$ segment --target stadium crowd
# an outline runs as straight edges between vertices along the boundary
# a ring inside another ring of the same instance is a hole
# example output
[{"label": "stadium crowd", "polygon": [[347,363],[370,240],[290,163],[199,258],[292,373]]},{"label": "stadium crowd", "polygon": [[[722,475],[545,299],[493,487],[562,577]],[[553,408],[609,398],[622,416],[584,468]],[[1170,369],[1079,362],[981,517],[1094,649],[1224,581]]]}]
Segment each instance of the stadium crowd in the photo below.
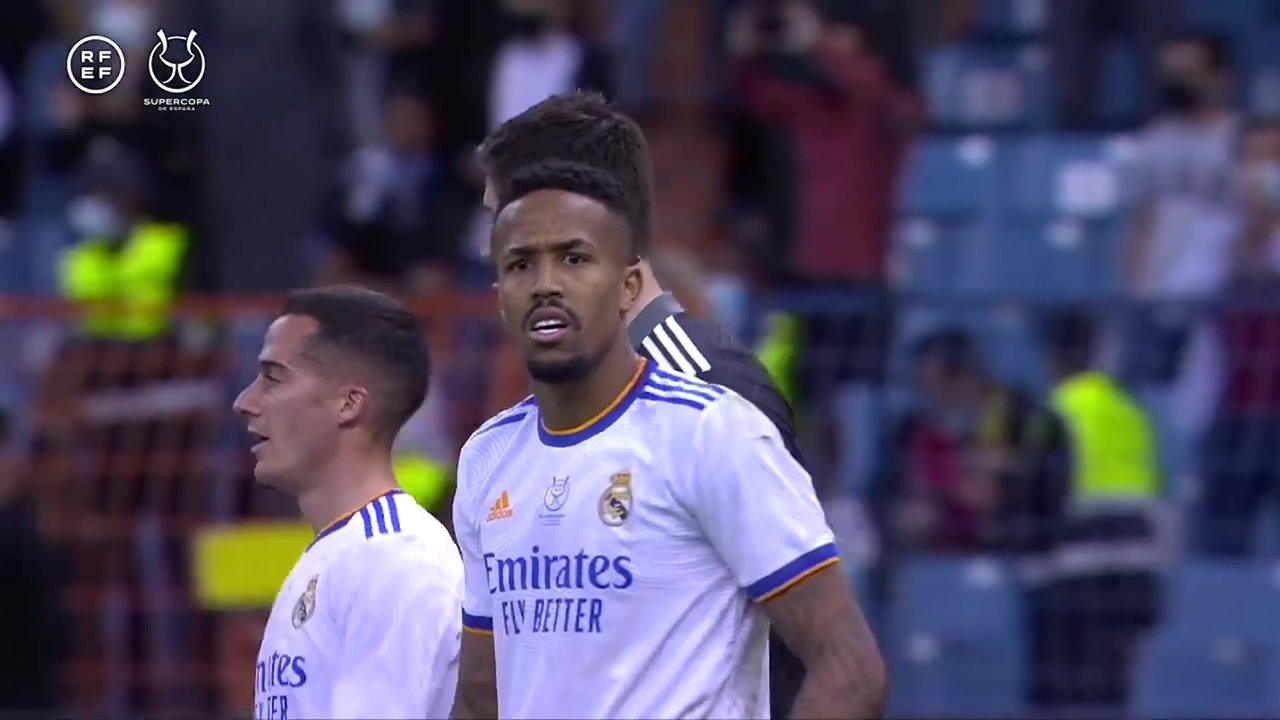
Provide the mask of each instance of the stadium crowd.
[{"label": "stadium crowd", "polygon": [[[795,412],[810,469],[889,661],[895,713],[1013,717],[1031,708],[1112,709],[1133,703],[1160,717],[1200,700],[1163,681],[1183,645],[1221,605],[1187,616],[1179,599],[1213,574],[1175,580],[1192,561],[1271,557],[1280,546],[1273,499],[1280,479],[1280,63],[1280,4],[1271,0],[688,0],[352,0],[279,2],[274,10],[180,0],[47,0],[0,4],[0,336],[13,351],[0,358],[0,532],[9,624],[34,638],[0,648],[0,708],[205,713],[241,709],[219,657],[237,656],[235,629],[189,599],[188,543],[195,525],[291,515],[293,506],[251,483],[228,403],[251,369],[265,310],[245,294],[352,281],[422,301],[438,363],[428,400],[397,446],[423,503],[447,519],[448,492],[433,485],[473,428],[526,392],[490,316],[489,221],[474,147],[489,130],[546,97],[583,88],[601,92],[644,125],[654,154],[658,275],[693,315],[721,320],[757,351]],[[142,105],[148,74],[135,70],[111,93],[87,96],[66,81],[67,48],[93,33],[116,39],[141,68],[159,27],[195,27],[210,62],[209,111],[157,112]],[[160,249],[107,288],[95,276],[142,241]],[[141,306],[141,320],[120,321],[111,303]],[[72,318],[49,297],[90,307]],[[1253,576],[1231,581],[1247,593],[1265,584]],[[272,27],[272,49],[253,46]],[[174,311],[183,296],[203,304]]]}]

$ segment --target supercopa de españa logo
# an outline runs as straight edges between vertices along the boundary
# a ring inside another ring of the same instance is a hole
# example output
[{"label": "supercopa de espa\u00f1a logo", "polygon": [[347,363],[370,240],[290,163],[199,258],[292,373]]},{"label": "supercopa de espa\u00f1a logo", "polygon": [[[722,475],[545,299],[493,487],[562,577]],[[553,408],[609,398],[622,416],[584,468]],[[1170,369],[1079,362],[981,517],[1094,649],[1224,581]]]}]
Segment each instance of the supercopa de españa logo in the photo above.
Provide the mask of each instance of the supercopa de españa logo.
[{"label": "supercopa de espa\u00f1a logo", "polygon": [[148,97],[143,100],[144,105],[159,110],[193,110],[197,107],[211,105],[208,97],[192,96],[187,94],[198,86],[204,77],[207,66],[206,59],[202,49],[196,41],[197,32],[192,30],[186,35],[166,35],[165,30],[157,30],[158,41],[148,56],[148,72],[155,86],[171,97]]}]

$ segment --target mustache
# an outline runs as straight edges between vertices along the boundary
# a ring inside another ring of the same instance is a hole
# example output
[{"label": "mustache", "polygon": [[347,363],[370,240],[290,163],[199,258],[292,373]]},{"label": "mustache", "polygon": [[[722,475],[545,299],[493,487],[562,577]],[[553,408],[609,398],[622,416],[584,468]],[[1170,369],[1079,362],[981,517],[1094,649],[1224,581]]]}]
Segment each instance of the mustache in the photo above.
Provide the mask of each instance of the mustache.
[{"label": "mustache", "polygon": [[545,308],[556,308],[565,314],[569,320],[570,324],[575,328],[580,327],[580,322],[576,313],[566,305],[559,301],[553,299],[537,303],[529,309],[524,318],[523,322],[526,327],[530,324],[531,318],[534,313]]}]

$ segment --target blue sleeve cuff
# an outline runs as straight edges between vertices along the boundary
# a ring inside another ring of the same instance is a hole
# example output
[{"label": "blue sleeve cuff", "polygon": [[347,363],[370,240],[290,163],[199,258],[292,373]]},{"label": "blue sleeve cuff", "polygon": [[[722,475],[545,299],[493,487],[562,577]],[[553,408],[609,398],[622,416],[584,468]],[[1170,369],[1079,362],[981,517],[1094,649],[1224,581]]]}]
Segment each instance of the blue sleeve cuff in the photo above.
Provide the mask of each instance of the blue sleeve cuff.
[{"label": "blue sleeve cuff", "polygon": [[835,564],[840,560],[838,549],[833,543],[828,543],[811,550],[790,561],[777,570],[750,584],[745,590],[755,602],[764,602],[790,589],[806,578],[822,569]]},{"label": "blue sleeve cuff", "polygon": [[462,613],[462,620],[464,629],[475,632],[492,634],[493,630],[493,617],[485,616],[472,615],[463,610]]}]

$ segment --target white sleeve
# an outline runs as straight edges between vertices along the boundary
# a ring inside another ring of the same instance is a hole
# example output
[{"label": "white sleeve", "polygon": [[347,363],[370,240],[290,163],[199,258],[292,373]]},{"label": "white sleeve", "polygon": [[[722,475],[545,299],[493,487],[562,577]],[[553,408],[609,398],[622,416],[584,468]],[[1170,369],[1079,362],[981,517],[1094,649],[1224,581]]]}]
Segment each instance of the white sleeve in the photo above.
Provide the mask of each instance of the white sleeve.
[{"label": "white sleeve", "polygon": [[476,479],[472,476],[473,470],[465,445],[459,459],[457,474],[457,495],[453,504],[453,525],[463,562],[465,581],[465,589],[462,604],[462,621],[464,629],[474,632],[493,633],[493,622],[488,584],[488,577],[480,544],[480,530],[478,518],[474,517],[474,491]]},{"label": "white sleeve", "polygon": [[788,452],[775,425],[761,411],[732,391],[702,412],[694,436],[696,458],[688,492],[700,526],[741,587],[757,602],[768,600],[821,569],[839,561],[838,551],[809,474]]},{"label": "white sleeve", "polygon": [[461,636],[459,612],[462,579],[446,565],[433,558],[432,548],[397,538],[393,540],[372,542],[350,549],[339,559],[334,581],[337,586],[334,611],[342,665],[334,675],[331,707],[335,718],[414,718],[437,717],[451,709],[456,689]]}]

